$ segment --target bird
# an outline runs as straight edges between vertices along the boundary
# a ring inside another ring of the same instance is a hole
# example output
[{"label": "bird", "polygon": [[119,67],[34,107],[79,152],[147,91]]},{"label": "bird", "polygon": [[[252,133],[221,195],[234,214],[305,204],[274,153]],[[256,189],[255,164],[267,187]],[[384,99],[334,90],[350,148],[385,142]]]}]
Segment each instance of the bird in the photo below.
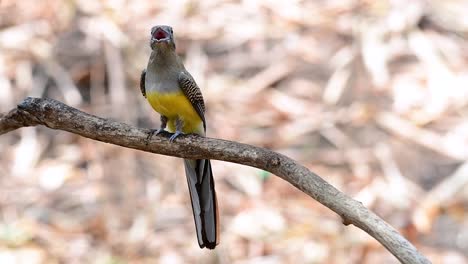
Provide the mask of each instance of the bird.
[{"label": "bird", "polygon": [[[159,129],[153,129],[149,134],[149,139],[154,135],[162,133],[166,128],[173,133],[169,139],[171,143],[182,134],[196,134],[200,136],[206,136],[205,105],[201,91],[191,74],[185,69],[182,59],[177,55],[174,35],[172,27],[165,25],[158,25],[151,28],[150,45],[152,51],[146,69],[142,70],[140,81],[140,90],[153,109],[160,114],[161,125]],[[193,213],[197,238],[200,248],[214,249],[219,244],[219,216],[215,186],[210,159],[184,159],[184,164]]]}]

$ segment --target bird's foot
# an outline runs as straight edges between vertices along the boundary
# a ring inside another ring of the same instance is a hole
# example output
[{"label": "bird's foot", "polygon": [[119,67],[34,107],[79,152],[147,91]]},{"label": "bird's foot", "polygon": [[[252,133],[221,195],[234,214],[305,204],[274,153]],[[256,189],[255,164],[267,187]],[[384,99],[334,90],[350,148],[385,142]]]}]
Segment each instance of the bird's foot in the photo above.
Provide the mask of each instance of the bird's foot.
[{"label": "bird's foot", "polygon": [[148,145],[150,140],[151,140],[153,136],[158,135],[164,131],[164,128],[160,128],[158,129],[151,129],[146,139],[146,145]]},{"label": "bird's foot", "polygon": [[176,138],[182,134],[184,134],[180,131],[176,131],[169,139],[170,142],[173,142]]}]

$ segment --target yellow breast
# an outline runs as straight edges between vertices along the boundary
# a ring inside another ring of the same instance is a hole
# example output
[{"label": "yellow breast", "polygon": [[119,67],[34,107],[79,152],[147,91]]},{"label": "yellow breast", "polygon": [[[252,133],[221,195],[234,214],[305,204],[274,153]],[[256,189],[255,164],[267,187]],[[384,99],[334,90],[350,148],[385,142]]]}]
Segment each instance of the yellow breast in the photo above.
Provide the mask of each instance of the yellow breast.
[{"label": "yellow breast", "polygon": [[203,133],[202,121],[200,117],[193,107],[189,100],[182,92],[172,93],[161,93],[152,91],[152,92],[147,93],[147,99],[154,110],[168,118],[168,127],[169,131],[174,132],[175,130],[175,120],[178,118],[182,119],[184,124],[182,132],[187,133]]}]

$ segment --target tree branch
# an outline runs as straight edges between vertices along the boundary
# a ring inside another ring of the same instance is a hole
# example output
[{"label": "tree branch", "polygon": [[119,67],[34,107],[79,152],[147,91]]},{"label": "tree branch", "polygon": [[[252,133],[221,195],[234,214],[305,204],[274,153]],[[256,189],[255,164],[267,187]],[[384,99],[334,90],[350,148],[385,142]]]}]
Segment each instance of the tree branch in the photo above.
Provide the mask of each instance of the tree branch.
[{"label": "tree branch", "polygon": [[320,177],[288,157],[266,149],[230,141],[201,137],[193,135],[181,136],[171,144],[168,139],[169,134],[165,133],[160,136],[154,136],[148,143],[147,138],[150,129],[141,129],[122,123],[90,115],[52,99],[32,98],[28,97],[6,115],[0,115],[0,135],[22,127],[41,125],[54,129],[66,131],[96,140],[129,148],[160,154],[183,158],[198,159],[212,159],[226,161],[255,167],[272,173],[287,181],[342,217],[343,221],[346,225],[352,224],[363,230],[376,239],[396,257],[403,263],[431,263],[421,253],[392,227],[357,201],[347,196],[339,191]]}]

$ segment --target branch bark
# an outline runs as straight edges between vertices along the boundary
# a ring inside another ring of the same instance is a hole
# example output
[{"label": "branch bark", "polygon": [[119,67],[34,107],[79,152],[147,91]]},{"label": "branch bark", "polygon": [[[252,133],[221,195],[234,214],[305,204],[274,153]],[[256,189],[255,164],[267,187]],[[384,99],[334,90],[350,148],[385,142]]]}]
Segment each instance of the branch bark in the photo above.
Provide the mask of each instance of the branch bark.
[{"label": "branch bark", "polygon": [[317,175],[288,157],[266,149],[230,141],[189,135],[179,137],[172,144],[168,139],[169,133],[165,133],[160,136],[154,136],[151,140],[147,141],[149,129],[140,129],[129,125],[88,114],[52,99],[32,98],[28,97],[15,108],[8,113],[0,116],[0,135],[22,127],[30,126],[43,125],[52,129],[63,130],[95,140],[153,153],[191,159],[212,159],[226,161],[255,167],[272,173],[287,181],[342,217],[344,225],[352,224],[363,230],[376,239],[396,257],[401,263],[430,263],[428,259],[418,252],[416,248],[392,227],[357,201],[345,195]]}]

